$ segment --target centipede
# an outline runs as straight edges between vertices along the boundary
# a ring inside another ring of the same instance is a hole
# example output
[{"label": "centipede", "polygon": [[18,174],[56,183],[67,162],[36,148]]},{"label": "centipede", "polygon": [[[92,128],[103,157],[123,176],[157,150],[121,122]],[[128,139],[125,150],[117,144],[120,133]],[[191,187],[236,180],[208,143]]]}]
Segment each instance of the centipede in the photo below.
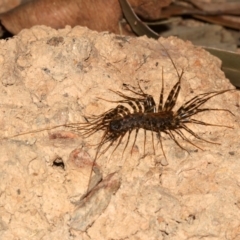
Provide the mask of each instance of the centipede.
[{"label": "centipede", "polygon": [[159,103],[157,104],[152,96],[143,91],[139,83],[136,91],[131,85],[123,84],[125,89],[135,96],[127,95],[120,91],[115,91],[110,89],[110,91],[120,97],[120,100],[115,101],[103,99],[104,100],[116,104],[117,106],[97,116],[88,117],[86,122],[76,126],[75,124],[68,126],[74,128],[87,138],[100,131],[103,133],[100,141],[96,146],[96,151],[94,161],[113,147],[111,156],[123,141],[126,135],[126,142],[122,153],[123,155],[129,144],[132,133],[133,137],[132,150],[136,142],[140,129],[144,130],[144,140],[143,147],[145,156],[145,148],[147,140],[147,132],[150,132],[154,155],[155,153],[155,137],[160,144],[164,158],[167,159],[164,149],[162,139],[162,134],[166,134],[183,150],[190,152],[179,142],[182,140],[192,145],[196,148],[204,150],[188,138],[185,133],[186,132],[193,136],[197,139],[212,144],[220,144],[203,138],[188,127],[188,123],[200,125],[231,128],[231,126],[213,124],[198,120],[193,117],[199,113],[209,111],[224,111],[234,115],[230,110],[226,109],[207,108],[201,107],[209,100],[217,96],[233,90],[229,89],[204,93],[195,96],[181,105],[178,109],[174,110],[176,105],[181,88],[181,83],[184,73],[183,69],[180,74],[175,64],[170,55],[167,53],[177,73],[178,80],[169,92],[165,101],[163,101],[164,97],[164,71],[162,67],[162,84],[159,96]]},{"label": "centipede", "polygon": [[132,133],[134,134],[132,146],[132,150],[136,142],[140,129],[144,130],[144,136],[143,151],[145,156],[145,150],[147,139],[147,132],[150,132],[154,155],[155,153],[155,138],[160,144],[164,158],[167,159],[162,140],[162,135],[165,134],[183,150],[190,152],[179,142],[182,140],[192,145],[196,148],[204,150],[186,136],[186,132],[199,140],[213,144],[220,144],[203,138],[191,129],[188,125],[189,123],[193,124],[218,127],[233,128],[230,126],[213,124],[198,120],[193,117],[200,113],[208,111],[224,111],[234,115],[230,110],[226,109],[206,108],[202,107],[206,102],[215,97],[230,91],[234,91],[236,89],[228,89],[217,91],[213,91],[196,95],[181,105],[178,109],[174,110],[176,105],[181,88],[181,84],[184,73],[184,69],[179,73],[176,65],[167,50],[163,46],[177,74],[178,80],[169,92],[164,102],[164,71],[162,67],[161,86],[158,105],[155,101],[152,95],[145,93],[139,83],[136,91],[133,86],[127,84],[123,84],[125,89],[134,96],[126,95],[122,91],[108,90],[121,98],[116,101],[101,99],[118,105],[110,109],[99,115],[84,117],[87,121],[80,123],[72,123],[60,125],[48,128],[31,131],[11,136],[12,137],[48,130],[64,126],[80,133],[84,138],[88,138],[98,132],[102,132],[102,136],[99,142],[95,145],[96,149],[94,161],[113,147],[111,154],[113,154],[126,137],[126,142],[122,153],[123,155],[128,146],[131,138]]}]

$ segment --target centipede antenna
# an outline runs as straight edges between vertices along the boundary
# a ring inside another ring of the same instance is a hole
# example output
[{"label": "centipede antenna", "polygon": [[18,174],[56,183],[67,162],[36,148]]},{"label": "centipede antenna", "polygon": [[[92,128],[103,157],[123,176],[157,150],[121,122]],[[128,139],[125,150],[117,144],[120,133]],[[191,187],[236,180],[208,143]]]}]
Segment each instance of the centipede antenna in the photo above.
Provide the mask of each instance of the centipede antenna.
[{"label": "centipede antenna", "polygon": [[181,75],[183,75],[183,69],[182,72],[180,75],[177,69],[177,67],[173,60],[172,59],[169,53],[168,52],[168,51],[163,44],[159,42],[165,51],[170,60],[174,67],[177,73],[178,77],[178,79],[181,79]]},{"label": "centipede antenna", "polygon": [[[30,134],[35,133],[46,131],[47,131],[58,128],[62,127],[66,127],[66,124],[60,124],[62,125],[58,125],[54,126],[41,129],[33,130],[17,134],[7,137],[1,138],[4,139],[9,139],[14,138],[16,137]],[[75,124],[79,124],[81,123],[77,123]]]},{"label": "centipede antenna", "polygon": [[164,88],[164,80],[163,67],[162,68],[162,86],[160,95],[159,99],[158,112],[162,111],[163,109],[163,102]]}]

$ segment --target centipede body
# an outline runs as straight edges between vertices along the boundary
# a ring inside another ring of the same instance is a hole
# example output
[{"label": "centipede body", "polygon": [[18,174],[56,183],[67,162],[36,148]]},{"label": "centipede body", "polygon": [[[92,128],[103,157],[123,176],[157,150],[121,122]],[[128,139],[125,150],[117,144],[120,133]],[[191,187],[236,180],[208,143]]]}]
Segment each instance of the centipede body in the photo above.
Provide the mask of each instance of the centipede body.
[{"label": "centipede body", "polygon": [[163,49],[170,60],[174,68],[177,75],[176,83],[172,87],[168,94],[165,93],[164,70],[162,66],[161,80],[159,78],[159,101],[157,105],[152,95],[146,93],[138,82],[137,90],[132,86],[124,84],[127,94],[121,91],[109,90],[120,98],[115,101],[102,99],[113,104],[113,107],[100,115],[85,117],[87,122],[66,124],[19,134],[12,136],[13,137],[30,133],[37,132],[44,130],[48,130],[62,126],[75,130],[82,136],[87,138],[98,132],[102,132],[102,136],[96,147],[95,160],[103,154],[113,147],[112,154],[125,140],[125,145],[122,154],[123,154],[132,140],[132,150],[136,142],[140,130],[144,131],[144,138],[143,151],[145,156],[145,147],[148,140],[152,141],[152,147],[155,154],[155,140],[159,142],[164,157],[167,158],[163,146],[162,135],[165,134],[179,147],[183,150],[188,151],[182,146],[181,141],[184,141],[196,148],[203,149],[186,136],[185,132],[200,140],[213,144],[217,144],[201,137],[188,126],[188,123],[199,125],[222,127],[231,127],[228,126],[213,124],[198,120],[193,117],[199,113],[208,111],[212,112],[217,111],[224,111],[232,114],[231,110],[225,109],[204,108],[203,105],[212,98],[232,90],[228,89],[217,91],[213,91],[197,95],[181,105],[177,110],[176,105],[181,89],[181,85],[184,74],[183,68],[180,74],[176,65],[164,45]]},{"label": "centipede body", "polygon": [[214,97],[222,94],[231,90],[214,91],[197,95],[183,104],[177,109],[175,111],[175,107],[181,87],[181,83],[184,72],[179,73],[171,57],[169,57],[177,73],[178,80],[168,94],[165,102],[163,101],[164,97],[164,71],[162,68],[162,83],[158,106],[155,102],[153,96],[144,92],[140,85],[138,85],[138,91],[132,90],[129,86],[125,84],[125,88],[134,96],[127,95],[122,92],[110,90],[122,99],[116,101],[106,100],[118,105],[100,115],[88,118],[88,122],[82,124],[76,127],[76,125],[72,126],[82,133],[84,137],[89,137],[99,131],[103,132],[102,138],[97,145],[95,159],[109,150],[113,146],[112,154],[123,141],[124,137],[126,137],[126,141],[122,154],[125,151],[130,141],[132,133],[135,132],[133,139],[132,148],[134,147],[140,129],[144,130],[144,155],[147,138],[147,132],[150,132],[153,149],[155,154],[155,146],[154,139],[156,134],[157,139],[160,144],[164,157],[166,158],[162,141],[162,135],[163,133],[169,136],[176,144],[180,148],[187,151],[181,144],[180,140],[187,142],[196,148],[203,149],[186,137],[185,132],[186,132],[198,139],[208,143],[217,144],[201,137],[187,126],[188,123],[200,125],[223,127],[231,127],[228,126],[213,124],[198,120],[193,118],[193,116],[201,112],[212,111],[224,111],[232,114],[232,112],[227,109],[203,108],[201,106]]}]

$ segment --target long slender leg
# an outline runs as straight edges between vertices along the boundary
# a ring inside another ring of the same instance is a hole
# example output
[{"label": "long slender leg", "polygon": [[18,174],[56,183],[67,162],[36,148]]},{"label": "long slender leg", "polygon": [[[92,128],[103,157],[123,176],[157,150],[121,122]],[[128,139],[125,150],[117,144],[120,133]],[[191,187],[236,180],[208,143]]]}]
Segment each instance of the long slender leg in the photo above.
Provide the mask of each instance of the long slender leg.
[{"label": "long slender leg", "polygon": [[156,112],[156,105],[154,100],[152,96],[150,95],[149,94],[143,102],[144,106],[144,112],[147,113],[152,112]]},{"label": "long slender leg", "polygon": [[[114,117],[120,115],[118,116],[123,117],[130,113],[129,109],[122,105],[118,105],[115,109],[111,109],[111,111],[106,111],[108,112],[104,115],[101,115],[96,121],[84,124],[82,127],[77,127],[76,130],[78,131],[82,131],[82,135],[86,137],[88,137],[101,130],[103,130],[107,129],[109,123]],[[67,127],[74,127],[75,129],[75,126],[70,125]]]},{"label": "long slender leg", "polygon": [[130,134],[131,136],[132,128],[130,131],[129,129],[127,141],[124,148],[122,154],[122,158],[123,156],[123,155],[128,145],[130,138]]},{"label": "long slender leg", "polygon": [[139,93],[129,89],[132,92],[143,97],[142,99],[138,99],[139,105],[140,103],[141,102],[142,102],[144,106],[144,112],[156,112],[156,105],[154,100],[152,96],[150,95],[145,93],[141,87],[139,83],[138,82],[138,86],[141,92],[142,93]]},{"label": "long slender leg", "polygon": [[110,155],[111,158],[112,155],[121,143],[124,136],[125,136],[126,132],[123,134],[122,134],[118,140],[118,141],[115,147]]},{"label": "long slender leg", "polygon": [[201,150],[205,150],[203,149],[189,140],[181,131],[180,129],[177,129],[173,130],[173,131],[178,134],[181,138],[189,143],[195,147]]},{"label": "long slender leg", "polygon": [[124,84],[126,85],[124,85],[126,89],[127,90],[137,95],[144,97],[147,95],[142,89],[139,83],[138,82],[138,87],[141,93],[140,93],[129,88],[128,85]]},{"label": "long slender leg", "polygon": [[192,135],[198,139],[199,139],[206,142],[214,144],[221,145],[220,143],[209,141],[201,137],[195,133],[184,124],[180,124],[182,125],[180,126]]},{"label": "long slender leg", "polygon": [[107,134],[107,132],[105,132],[102,137],[100,143],[99,143],[97,148],[96,151],[94,159],[94,163],[95,161],[99,156],[99,153],[102,147],[105,142],[105,137]]},{"label": "long slender leg", "polygon": [[146,141],[146,130],[144,128],[144,154],[143,154],[145,157],[145,153]]},{"label": "long slender leg", "polygon": [[135,105],[136,104],[138,108],[137,112],[138,112],[142,113],[143,111],[143,107],[140,101],[135,101]]},{"label": "long slender leg", "polygon": [[[152,129],[151,130],[152,142],[154,154],[155,156],[156,154],[154,141],[153,129]],[[152,124],[151,127],[152,128]]]},{"label": "long slender leg", "polygon": [[[98,158],[103,155],[103,154],[107,152],[108,149],[112,146],[115,141],[111,141],[107,147],[106,148],[105,147],[103,151],[102,149],[102,151],[98,156],[97,154],[97,158]],[[103,145],[104,144],[99,145],[100,147],[100,149],[96,152],[99,152]]]},{"label": "long slender leg", "polygon": [[[127,100],[134,101],[136,99],[140,99],[138,98],[130,97],[119,91],[115,91],[110,89],[110,91],[123,98]],[[139,94],[138,93],[131,90],[133,92],[138,95],[143,96],[141,97],[145,98],[145,95]]]},{"label": "long slender leg", "polygon": [[132,155],[134,145],[135,145],[137,137],[139,130],[137,127],[135,134],[134,141],[132,146],[131,153]]},{"label": "long slender leg", "polygon": [[193,119],[189,119],[191,120],[182,121],[181,123],[193,123],[201,125],[211,126],[222,127],[229,128],[233,129],[233,127],[225,125],[212,124],[197,120]]},{"label": "long slender leg", "polygon": [[[130,97],[118,91],[110,90],[119,96],[125,99],[126,100],[121,100],[115,101],[103,99],[104,100],[109,102],[118,103],[125,103],[130,105],[134,112],[139,112],[138,109],[142,109],[142,107],[141,103],[143,103],[145,112],[156,112],[156,105],[154,100],[152,96],[144,93],[139,84],[139,87],[142,92],[143,93],[139,93],[132,90],[128,88],[128,90],[136,94],[141,96],[143,98],[136,98]],[[137,106],[137,107],[135,106],[136,104]],[[101,97],[100,99],[102,99]]]},{"label": "long slender leg", "polygon": [[173,87],[168,96],[163,108],[163,110],[167,111],[171,111],[175,104],[180,90],[180,82],[177,82]]},{"label": "long slender leg", "polygon": [[184,150],[189,153],[189,151],[182,146],[180,144],[176,139],[174,135],[171,131],[172,130],[169,130],[166,132],[175,143],[183,150]]},{"label": "long slender leg", "polygon": [[[190,112],[195,110],[196,109],[197,109],[206,102],[212,98],[216,96],[232,90],[224,90],[222,91],[218,91],[206,93],[204,93],[194,97],[188,101],[177,110],[177,114],[175,115],[181,115],[187,113],[185,112]],[[229,112],[232,114],[233,114],[230,110]],[[229,110],[225,110],[227,111]]]},{"label": "long slender leg", "polygon": [[189,117],[190,117],[197,114],[198,113],[206,111],[224,111],[229,113],[233,115],[234,117],[234,115],[230,110],[226,109],[219,109],[207,108],[203,108],[201,109],[194,109],[189,111],[189,110],[185,112],[182,112],[178,117],[178,119],[185,119],[185,118],[189,119]]},{"label": "long slender leg", "polygon": [[[130,113],[129,109],[122,105],[118,105],[116,108],[112,109],[113,110],[104,115],[103,120],[104,121],[112,120],[115,116],[119,115],[122,116],[122,117],[128,115],[126,114],[130,114]],[[101,122],[102,124],[102,121]]]},{"label": "long slender leg", "polygon": [[181,76],[180,74],[179,80],[173,87],[168,96],[163,108],[163,110],[167,111],[171,111],[175,105],[181,88],[181,79],[183,75],[184,72],[182,70]]},{"label": "long slender leg", "polygon": [[122,105],[118,105],[116,109],[117,114],[120,115],[122,116],[120,117],[123,117],[129,114],[130,114],[130,113],[129,109]]},{"label": "long slender leg", "polygon": [[161,133],[162,132],[158,131],[157,135],[160,143],[161,149],[165,159],[167,160],[164,150],[161,137]]}]

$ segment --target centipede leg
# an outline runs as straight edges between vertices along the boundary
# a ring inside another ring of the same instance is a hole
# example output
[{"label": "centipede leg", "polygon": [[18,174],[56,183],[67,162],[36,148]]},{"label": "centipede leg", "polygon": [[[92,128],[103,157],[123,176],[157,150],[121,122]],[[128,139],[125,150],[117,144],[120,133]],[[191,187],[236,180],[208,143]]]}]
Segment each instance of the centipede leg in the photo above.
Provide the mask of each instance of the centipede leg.
[{"label": "centipede leg", "polygon": [[182,119],[186,118],[190,118],[189,117],[197,114],[198,113],[208,111],[224,111],[229,113],[234,116],[235,116],[230,110],[226,109],[217,109],[209,108],[206,108],[202,109],[196,109],[189,111],[184,112],[178,116],[182,117]]},{"label": "centipede leg", "polygon": [[154,155],[156,155],[155,147],[154,140],[153,130],[151,130],[152,142],[153,147]]},{"label": "centipede leg", "polygon": [[112,155],[121,143],[122,140],[126,133],[122,134],[120,138],[119,138],[117,143],[115,147],[110,156],[111,158]]},{"label": "centipede leg", "polygon": [[201,137],[195,133],[184,124],[180,124],[182,125],[180,126],[192,135],[198,139],[204,141],[208,143],[219,145],[222,145],[220,143],[209,141]]},{"label": "centipede leg", "polygon": [[[139,93],[135,91],[128,89],[132,92],[136,94],[141,96],[143,98],[141,99],[136,98],[135,101],[133,101],[138,107],[139,111],[138,112],[141,112],[143,111],[142,106],[140,103],[143,103],[144,108],[144,112],[156,112],[156,105],[154,100],[152,96],[148,94],[145,93],[141,87],[139,83],[138,82],[138,86],[141,92],[142,93]],[[136,110],[135,108],[134,111],[135,112],[137,112]]]},{"label": "centipede leg", "polygon": [[167,134],[168,134],[173,141],[183,150],[184,150],[190,154],[189,151],[182,146],[180,144],[176,139],[174,135],[171,131],[172,130],[168,130]]},{"label": "centipede leg", "polygon": [[171,111],[174,106],[175,106],[181,86],[180,85],[180,81],[176,83],[173,87],[168,96],[163,108],[164,111]]},{"label": "centipede leg", "polygon": [[185,123],[193,123],[201,125],[209,126],[213,126],[220,127],[229,128],[233,129],[233,127],[225,125],[213,124],[208,123],[194,119],[190,119],[192,120],[184,121],[182,122]]},{"label": "centipede leg", "polygon": [[136,129],[134,140],[131,150],[131,154],[132,154],[134,146],[136,142],[137,137],[139,130],[140,129]]},{"label": "centipede leg", "polygon": [[145,152],[146,142],[146,130],[144,128],[144,149],[143,156],[145,156]]},{"label": "centipede leg", "polygon": [[[232,90],[224,90],[222,91],[212,92],[201,94],[197,96],[194,97],[188,101],[177,110],[177,114],[175,115],[181,116],[179,115],[187,114],[187,113],[192,115],[196,114],[196,113],[201,111],[201,109],[198,109],[198,108],[212,98],[216,96]],[[228,111],[232,114],[234,115],[232,112],[226,109],[221,109],[224,111]]]},{"label": "centipede leg", "polygon": [[162,152],[165,159],[167,160],[164,150],[162,142],[161,133],[162,132],[158,131],[157,136],[158,140],[159,140]]},{"label": "centipede leg", "polygon": [[176,134],[180,136],[184,141],[186,141],[195,147],[203,151],[204,149],[200,147],[192,142],[182,133],[180,129],[176,129],[174,130],[173,130]]},{"label": "centipede leg", "polygon": [[123,155],[128,145],[130,138],[130,134],[131,136],[132,129],[128,132],[128,136],[127,141],[124,148],[122,154],[122,158],[123,156]]}]

